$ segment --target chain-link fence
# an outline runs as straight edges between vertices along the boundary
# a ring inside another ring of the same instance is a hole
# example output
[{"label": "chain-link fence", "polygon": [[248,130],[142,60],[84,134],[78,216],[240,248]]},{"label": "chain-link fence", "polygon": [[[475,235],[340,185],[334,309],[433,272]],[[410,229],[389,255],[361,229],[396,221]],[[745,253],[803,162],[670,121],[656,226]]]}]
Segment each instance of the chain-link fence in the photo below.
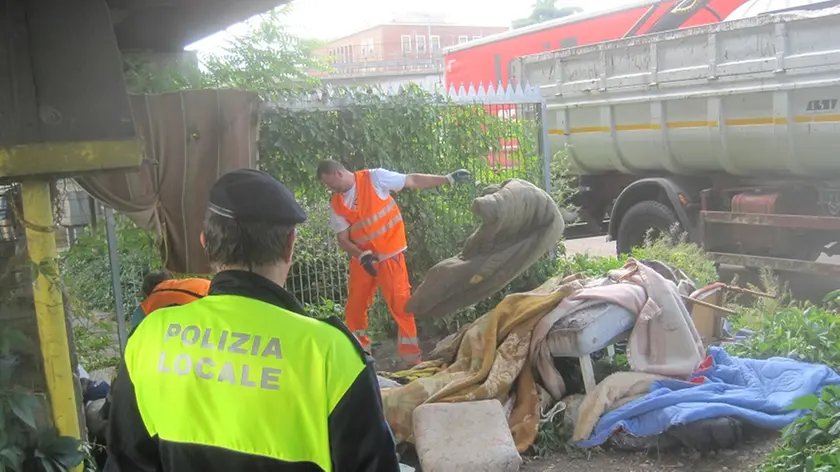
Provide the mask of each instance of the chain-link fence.
[{"label": "chain-link fence", "polygon": [[[365,156],[353,155],[335,156],[352,170],[381,167],[400,172],[444,175],[459,168],[467,168],[472,174],[475,183],[460,186],[398,192],[395,198],[401,209],[406,226],[409,248],[406,254],[412,284],[418,284],[428,269],[439,261],[457,254],[468,237],[479,223],[470,209],[473,200],[488,186],[514,177],[529,181],[544,189],[550,185],[546,175],[549,156],[544,146],[541,123],[543,110],[539,93],[533,89],[491,89],[450,90],[448,101],[439,105],[441,109],[433,130],[425,134],[424,153],[440,157],[409,162],[393,159],[393,146],[400,144],[385,140],[365,152]],[[327,303],[343,304],[347,294],[348,257],[338,246],[333,232],[329,226],[329,196],[325,189],[319,193],[292,186],[310,217],[299,233],[293,268],[286,286],[304,303],[316,305]],[[325,103],[322,98],[315,102],[279,104],[293,109],[339,113],[353,106],[353,102]],[[342,120],[333,132],[343,136],[355,131],[340,126],[353,127],[352,120]],[[446,153],[458,154],[467,158],[455,159]],[[473,127],[476,133],[463,128]]]}]

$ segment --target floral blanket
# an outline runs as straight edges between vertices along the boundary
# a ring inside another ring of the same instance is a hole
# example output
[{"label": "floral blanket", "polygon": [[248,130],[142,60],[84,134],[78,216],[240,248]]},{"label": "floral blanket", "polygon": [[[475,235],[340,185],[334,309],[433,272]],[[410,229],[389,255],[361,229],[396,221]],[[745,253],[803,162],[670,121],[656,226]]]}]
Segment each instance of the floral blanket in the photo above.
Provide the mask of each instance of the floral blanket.
[{"label": "floral blanket", "polygon": [[420,404],[436,402],[456,402],[497,399],[509,408],[509,425],[518,450],[523,453],[533,442],[537,433],[540,417],[540,401],[529,353],[532,333],[535,325],[577,287],[556,277],[532,292],[509,295],[497,307],[458,333],[442,341],[436,350],[440,358],[420,365],[415,369],[439,368],[434,375],[419,378],[402,387],[385,389],[382,393],[385,415],[398,442],[413,441],[413,411]]}]

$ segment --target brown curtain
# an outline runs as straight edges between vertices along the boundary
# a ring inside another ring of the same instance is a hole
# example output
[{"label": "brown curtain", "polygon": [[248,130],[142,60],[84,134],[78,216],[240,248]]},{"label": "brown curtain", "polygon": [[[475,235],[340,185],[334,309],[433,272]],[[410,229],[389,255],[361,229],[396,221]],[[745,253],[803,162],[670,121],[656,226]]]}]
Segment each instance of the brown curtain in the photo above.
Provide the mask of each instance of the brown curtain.
[{"label": "brown curtain", "polygon": [[145,159],[139,170],[100,173],[78,179],[80,184],[88,193],[126,215],[141,227],[153,230],[160,236],[161,248],[167,269],[177,273],[206,274],[211,270],[199,240],[210,187],[223,174],[241,168],[256,168],[258,155],[257,145],[259,126],[259,101],[254,93],[231,90],[203,90],[155,95],[131,96],[132,113],[138,133],[145,141]]}]

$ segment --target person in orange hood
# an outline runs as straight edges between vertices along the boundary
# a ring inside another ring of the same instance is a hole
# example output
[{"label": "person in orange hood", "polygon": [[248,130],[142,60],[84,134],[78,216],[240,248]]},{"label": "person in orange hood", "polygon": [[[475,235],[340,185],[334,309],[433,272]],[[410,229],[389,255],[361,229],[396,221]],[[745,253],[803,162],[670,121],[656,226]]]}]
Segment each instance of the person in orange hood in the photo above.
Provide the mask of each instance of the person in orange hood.
[{"label": "person in orange hood", "polygon": [[404,254],[407,247],[405,228],[400,211],[390,193],[408,189],[427,189],[469,180],[471,176],[467,170],[461,169],[447,175],[403,174],[379,168],[352,172],[335,160],[324,160],[317,167],[317,178],[333,193],[331,201],[331,227],[337,235],[339,246],[351,256],[349,272],[349,290],[345,313],[346,323],[365,349],[369,349],[370,339],[367,332],[368,312],[378,286],[398,327],[397,352],[406,364],[415,365],[420,362],[421,356],[414,316],[404,309],[410,297],[410,287]]},{"label": "person in orange hood", "polygon": [[210,280],[198,278],[174,279],[168,271],[161,270],[148,273],[144,278],[142,287],[144,298],[132,314],[131,323],[131,332],[133,332],[146,316],[158,309],[172,306],[183,305],[206,296],[210,285]]}]

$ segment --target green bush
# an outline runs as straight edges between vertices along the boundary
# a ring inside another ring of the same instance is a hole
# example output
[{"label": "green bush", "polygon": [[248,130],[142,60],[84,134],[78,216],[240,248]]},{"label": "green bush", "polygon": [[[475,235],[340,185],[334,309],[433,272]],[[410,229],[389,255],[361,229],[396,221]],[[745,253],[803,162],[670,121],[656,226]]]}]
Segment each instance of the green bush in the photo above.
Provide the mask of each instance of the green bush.
[{"label": "green bush", "polygon": [[584,253],[562,256],[558,261],[559,275],[568,276],[580,273],[588,277],[601,277],[605,276],[612,270],[618,269],[624,266],[627,258],[605,257],[592,256]]},{"label": "green bush", "polygon": [[[699,246],[686,242],[675,243],[669,238],[661,238],[646,242],[644,247],[635,248],[630,255],[637,260],[654,259],[665,263],[684,272],[695,284],[698,288],[705,286],[717,280],[717,274],[713,263]],[[601,257],[584,254],[576,254],[563,257],[558,263],[561,275],[571,275],[577,273],[582,273],[588,277],[594,277],[605,276],[609,271],[620,268],[626,263],[628,256],[614,257]]]},{"label": "green bush", "polygon": [[651,259],[659,260],[683,271],[695,284],[698,289],[717,281],[717,274],[714,264],[706,255],[702,248],[695,244],[682,240],[675,244],[670,237],[665,236],[646,243],[644,247],[634,248],[632,252],[632,257],[638,260]]},{"label": "green bush", "polygon": [[817,471],[831,472],[840,470],[840,386],[826,386],[819,395],[809,395],[799,398],[790,406],[790,410],[810,410],[809,414],[798,419],[785,429],[781,442],[777,448],[762,464],[758,469],[760,472]]},{"label": "green bush", "polygon": [[[65,252],[61,260],[61,272],[63,280],[75,305],[83,311],[93,311],[111,313],[115,311],[110,264],[106,234],[104,225],[100,225],[79,237],[70,249]],[[116,214],[116,237],[120,266],[120,276],[123,298],[123,310],[128,318],[142,298],[142,283],[144,275],[151,270],[159,269],[162,264],[155,237],[152,233],[138,228],[126,217]]]},{"label": "green bush", "polygon": [[806,362],[824,364],[835,369],[840,369],[840,320],[837,313],[817,306],[780,305],[777,309],[770,311],[753,308],[744,310],[741,320],[750,320],[739,324],[756,331],[753,335],[740,342],[728,345],[726,349],[730,354],[741,357],[765,359],[776,356],[790,358]]}]

